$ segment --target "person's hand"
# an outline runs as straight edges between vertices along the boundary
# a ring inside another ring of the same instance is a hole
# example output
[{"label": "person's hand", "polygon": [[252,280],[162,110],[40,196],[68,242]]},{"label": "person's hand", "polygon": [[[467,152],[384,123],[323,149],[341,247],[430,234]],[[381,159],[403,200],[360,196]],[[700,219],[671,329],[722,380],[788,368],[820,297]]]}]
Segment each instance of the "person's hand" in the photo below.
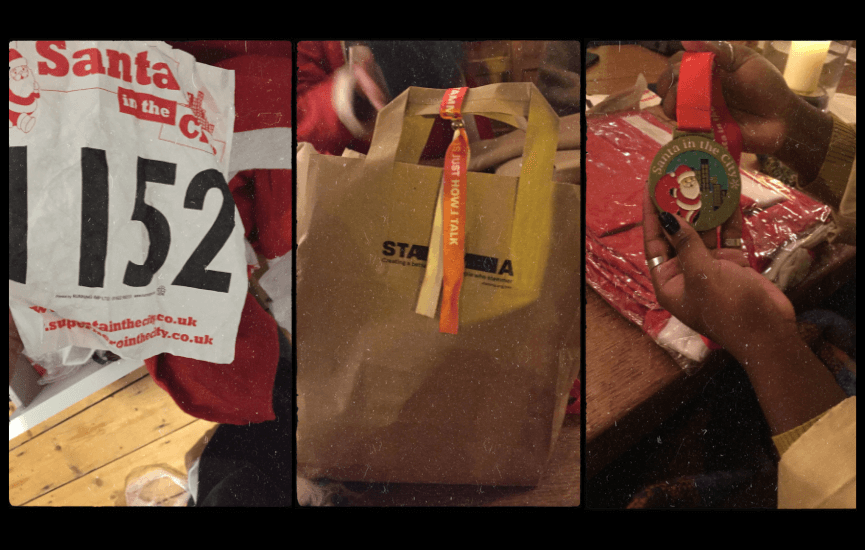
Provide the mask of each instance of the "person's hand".
[{"label": "person's hand", "polygon": [[[715,66],[721,80],[726,105],[742,131],[745,151],[772,154],[779,149],[787,132],[787,115],[798,98],[789,88],[780,72],[767,60],[749,48],[724,42],[705,42],[683,41],[682,45],[688,52],[709,51],[715,53]],[[658,80],[658,93],[663,98],[662,107],[666,115],[675,120],[678,78],[683,52],[679,52],[670,58],[670,65]]]},{"label": "person's hand", "polygon": [[370,120],[375,118],[376,113],[388,103],[387,90],[381,70],[376,63],[372,52],[368,46],[356,45],[351,47],[350,67],[356,82],[354,100],[356,116],[361,120]]},{"label": "person's hand", "polygon": [[[701,236],[686,222],[677,216],[665,212],[659,216],[647,188],[644,194],[644,246],[647,260],[659,256],[666,260],[649,270],[658,303],[686,325],[724,347],[739,361],[748,376],[773,435],[784,433],[828,410],[843,400],[846,396],[830,372],[811,351],[798,335],[793,306],[780,290],[749,266],[741,250],[706,246],[713,241],[714,230]],[[737,212],[720,231],[726,239],[741,233],[741,213]]]},{"label": "person's hand", "polygon": [[[683,323],[725,348],[737,357],[751,345],[795,331],[795,315],[793,306],[780,290],[750,267],[742,248],[717,248],[716,231],[711,230],[701,235],[689,224],[679,217],[665,212],[659,215],[646,186],[644,193],[643,223],[645,256],[647,260],[661,256],[664,261],[649,271],[658,303]],[[721,228],[721,242],[730,239],[740,239],[742,235],[742,215],[740,209]]]},{"label": "person's hand", "polygon": [[[812,181],[817,175],[827,150],[832,130],[832,121],[829,115],[810,105],[789,89],[781,73],[768,60],[749,48],[724,42],[682,41],[683,47],[689,52],[710,51],[716,55],[715,69],[720,77],[725,103],[742,132],[744,152],[774,155],[799,172],[804,181]],[[678,77],[683,51],[670,58],[670,65],[659,79],[657,85],[658,93],[662,98],[662,109],[667,116],[675,120]]]}]

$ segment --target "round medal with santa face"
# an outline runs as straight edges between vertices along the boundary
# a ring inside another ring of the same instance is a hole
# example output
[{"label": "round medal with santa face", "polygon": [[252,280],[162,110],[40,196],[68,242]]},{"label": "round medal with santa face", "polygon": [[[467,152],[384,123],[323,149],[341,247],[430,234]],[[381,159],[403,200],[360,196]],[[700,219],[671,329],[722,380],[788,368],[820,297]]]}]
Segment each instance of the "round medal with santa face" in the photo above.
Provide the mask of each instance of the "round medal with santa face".
[{"label": "round medal with santa face", "polygon": [[701,232],[719,226],[732,215],[739,204],[741,182],[738,166],[730,153],[722,145],[703,135],[686,135],[676,138],[661,148],[651,163],[649,178],[650,194],[658,210],[677,214]]}]

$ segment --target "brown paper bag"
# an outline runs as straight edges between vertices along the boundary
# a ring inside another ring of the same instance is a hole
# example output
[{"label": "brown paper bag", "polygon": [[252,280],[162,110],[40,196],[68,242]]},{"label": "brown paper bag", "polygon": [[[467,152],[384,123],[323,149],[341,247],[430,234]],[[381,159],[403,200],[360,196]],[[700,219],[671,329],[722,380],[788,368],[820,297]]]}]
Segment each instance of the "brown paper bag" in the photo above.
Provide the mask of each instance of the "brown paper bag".
[{"label": "brown paper bag", "polygon": [[515,485],[537,485],[563,420],[568,393],[577,375],[576,352],[568,347],[579,327],[581,252],[579,186],[551,182],[559,120],[533,84],[507,83],[468,90],[462,112],[481,114],[528,130],[520,178],[469,172],[466,213],[466,269],[460,297],[459,332],[455,335],[439,333],[439,320],[415,314],[443,169],[417,164],[445,90],[410,88],[379,113],[370,152],[365,159],[310,154],[308,167],[299,167],[296,316],[298,417],[297,438],[298,474],[308,478],[385,482]]}]

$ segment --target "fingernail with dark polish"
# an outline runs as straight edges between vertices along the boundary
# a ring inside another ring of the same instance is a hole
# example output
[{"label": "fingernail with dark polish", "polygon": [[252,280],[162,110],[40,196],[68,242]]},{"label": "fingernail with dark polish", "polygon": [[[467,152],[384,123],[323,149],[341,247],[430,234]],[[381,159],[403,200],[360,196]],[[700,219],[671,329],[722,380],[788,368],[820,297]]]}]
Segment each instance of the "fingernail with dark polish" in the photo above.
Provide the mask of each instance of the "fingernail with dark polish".
[{"label": "fingernail with dark polish", "polygon": [[671,235],[675,235],[680,230],[680,226],[678,222],[673,215],[667,212],[659,212],[659,218],[661,223],[664,229]]}]

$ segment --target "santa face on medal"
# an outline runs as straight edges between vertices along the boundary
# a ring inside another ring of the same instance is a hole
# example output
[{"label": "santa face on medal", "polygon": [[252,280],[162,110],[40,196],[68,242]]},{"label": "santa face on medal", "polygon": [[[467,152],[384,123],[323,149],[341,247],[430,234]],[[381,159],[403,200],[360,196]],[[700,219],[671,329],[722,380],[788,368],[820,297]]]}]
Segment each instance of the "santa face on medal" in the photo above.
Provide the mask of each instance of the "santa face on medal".
[{"label": "santa face on medal", "polygon": [[679,215],[699,231],[711,229],[723,223],[735,210],[739,202],[740,182],[738,166],[723,146],[703,136],[685,136],[672,141],[662,148],[652,162],[649,181],[651,195],[658,209]]}]

